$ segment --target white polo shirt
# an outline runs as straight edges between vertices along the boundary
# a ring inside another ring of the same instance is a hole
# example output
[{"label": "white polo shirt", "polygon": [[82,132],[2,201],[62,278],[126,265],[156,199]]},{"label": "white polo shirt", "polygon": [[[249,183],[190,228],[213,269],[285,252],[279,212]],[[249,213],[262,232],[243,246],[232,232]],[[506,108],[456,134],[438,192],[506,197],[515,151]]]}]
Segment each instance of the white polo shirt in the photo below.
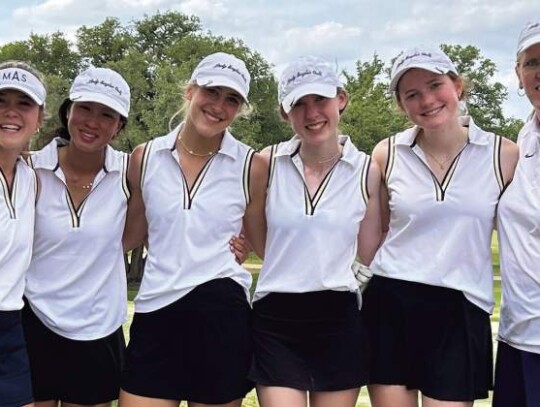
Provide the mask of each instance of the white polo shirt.
[{"label": "white polo shirt", "polygon": [[499,247],[502,284],[502,301],[500,315],[498,339],[518,349],[534,353],[540,353],[540,125],[536,116],[523,126],[517,142],[520,148],[520,156],[513,180],[502,196],[498,208]]},{"label": "white polo shirt", "polygon": [[428,167],[425,155],[415,141],[420,128],[414,127],[389,138],[388,164],[385,173],[389,195],[390,215],[389,231],[371,266],[373,273],[381,276],[451,288],[462,291],[469,301],[491,314],[494,305],[491,254],[491,239],[496,208],[503,186],[502,173],[499,165],[501,138],[478,128],[469,117],[461,117],[462,124],[469,127],[468,142],[452,163],[443,181],[439,183]]},{"label": "white polo shirt", "polygon": [[306,186],[302,161],[298,153],[300,146],[300,139],[296,136],[289,141],[273,146],[271,161],[271,173],[266,203],[267,235],[265,258],[257,284],[254,302],[268,294],[277,292],[300,293],[326,290],[347,291],[353,292],[358,290],[358,285],[350,268],[356,256],[358,234],[360,223],[365,216],[367,201],[367,179],[370,162],[370,157],[359,151],[351,142],[348,136],[340,136],[340,142],[343,146],[342,156],[327,174],[314,196],[310,196]]},{"label": "white polo shirt", "polygon": [[0,311],[9,311],[20,310],[23,306],[22,298],[25,284],[25,276],[31,257],[34,228],[34,217],[37,187],[35,173],[25,162],[22,158],[18,158],[15,167],[15,172],[12,187],[8,187],[7,180],[0,169]]},{"label": "white polo shirt", "polygon": [[141,186],[148,224],[148,251],[143,278],[135,303],[135,312],[150,312],[164,307],[183,297],[199,285],[218,278],[232,278],[244,288],[248,298],[252,275],[237,263],[229,247],[229,240],[241,231],[243,218],[249,198],[249,170],[254,152],[251,148],[235,139],[229,132],[225,132],[219,151],[207,161],[190,190],[180,167],[180,159],[176,149],[176,139],[180,126],[167,135],[148,142],[143,156]]},{"label": "white polo shirt", "polygon": [[96,176],[91,191],[78,208],[74,207],[65,183],[65,178],[58,161],[58,149],[67,142],[58,138],[30,157],[40,181],[40,191],[36,211],[34,250],[27,278],[26,296],[37,317],[50,329],[59,335],[76,340],[92,340],[104,337],[118,329],[127,318],[127,298],[126,275],[123,253],[122,238],[129,194],[126,182],[128,155],[107,146],[104,166]]}]

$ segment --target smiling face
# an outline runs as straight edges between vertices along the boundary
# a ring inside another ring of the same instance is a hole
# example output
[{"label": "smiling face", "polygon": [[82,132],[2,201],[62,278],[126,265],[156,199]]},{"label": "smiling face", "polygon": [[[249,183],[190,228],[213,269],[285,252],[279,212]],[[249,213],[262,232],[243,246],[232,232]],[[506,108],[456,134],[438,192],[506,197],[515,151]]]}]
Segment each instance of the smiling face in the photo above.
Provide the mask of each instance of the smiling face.
[{"label": "smiling face", "polygon": [[540,43],[528,48],[518,55],[517,64],[515,69],[519,79],[520,86],[524,89],[527,96],[534,108],[538,117],[540,117]]},{"label": "smiling face", "polygon": [[87,152],[94,152],[102,150],[116,135],[122,127],[121,115],[114,110],[102,104],[94,102],[74,102],[70,107],[67,116],[68,129],[71,139],[71,144],[79,150]]},{"label": "smiling face", "polygon": [[242,106],[243,100],[241,96],[235,91],[229,88],[223,87],[203,87],[191,84],[186,89],[185,94],[185,98],[189,103],[189,107],[187,111],[186,120],[190,126],[194,127],[200,136],[208,138],[214,137],[223,134],[226,128],[230,126]]},{"label": "smiling face", "polygon": [[434,73],[423,69],[413,68],[406,72],[399,81],[397,91],[398,102],[411,121],[417,125],[425,129],[435,129],[446,125],[452,121],[455,121],[458,115],[459,100],[463,91],[463,85],[462,81],[459,77],[453,78],[448,75]]},{"label": "smiling face", "polygon": [[42,123],[43,117],[43,110],[36,102],[23,92],[11,89],[2,89],[0,92],[0,149],[10,151],[18,154],[27,148],[32,135],[38,130]]},{"label": "smiling face", "polygon": [[336,97],[330,98],[312,94],[304,96],[296,102],[288,114],[285,114],[286,119],[290,122],[295,133],[307,144],[321,144],[330,140],[336,140],[340,118],[340,113],[346,106],[348,99],[347,93],[343,91],[339,91]]}]

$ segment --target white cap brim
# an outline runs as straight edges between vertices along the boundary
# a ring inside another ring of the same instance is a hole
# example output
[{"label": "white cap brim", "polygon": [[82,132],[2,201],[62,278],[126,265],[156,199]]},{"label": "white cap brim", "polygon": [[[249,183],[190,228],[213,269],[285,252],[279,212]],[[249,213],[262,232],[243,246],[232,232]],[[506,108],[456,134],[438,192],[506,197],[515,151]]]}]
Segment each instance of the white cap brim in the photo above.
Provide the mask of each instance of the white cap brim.
[{"label": "white cap brim", "polygon": [[517,52],[517,54],[519,54],[532,46],[540,43],[540,33],[539,35],[535,35],[520,43]]},{"label": "white cap brim", "polygon": [[283,110],[288,114],[296,103],[304,96],[312,94],[322,96],[328,98],[332,98],[336,97],[337,93],[337,86],[332,85],[328,84],[314,83],[307,83],[297,87],[293,90],[285,97],[281,103]]},{"label": "white cap brim", "polygon": [[397,87],[400,80],[405,73],[411,69],[415,69],[414,68],[426,70],[434,73],[444,75],[451,71],[457,74],[458,73],[447,67],[442,67],[438,65],[434,65],[433,63],[427,64],[416,63],[418,64],[407,65],[403,70],[397,72],[391,80],[389,87],[389,91],[393,92],[397,91]]},{"label": "white cap brim", "polygon": [[128,113],[122,105],[117,101],[109,96],[105,94],[100,93],[84,92],[74,92],[69,95],[70,100],[74,102],[92,102],[99,103],[108,107],[112,109],[118,113],[122,116],[126,118],[128,117]]},{"label": "white cap brim", "polygon": [[195,79],[196,85],[203,87],[226,87],[235,91],[242,97],[245,102],[249,104],[247,94],[245,94],[245,90],[240,87],[237,81],[232,80],[228,77],[215,75],[209,76],[201,75]]},{"label": "white cap brim", "polygon": [[28,89],[28,87],[16,85],[17,84],[6,84],[4,85],[0,85],[0,89],[13,89],[21,92],[25,94],[31,98],[34,102],[40,106],[44,104],[45,100],[43,100],[36,94]]}]

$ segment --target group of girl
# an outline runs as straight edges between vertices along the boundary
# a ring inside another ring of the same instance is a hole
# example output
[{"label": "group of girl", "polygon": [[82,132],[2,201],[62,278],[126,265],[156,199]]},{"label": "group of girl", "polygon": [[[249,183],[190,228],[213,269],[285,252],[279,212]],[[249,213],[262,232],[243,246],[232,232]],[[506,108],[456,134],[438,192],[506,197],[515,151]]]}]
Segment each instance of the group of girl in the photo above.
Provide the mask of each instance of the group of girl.
[{"label": "group of girl", "polygon": [[[124,407],[176,406],[185,399],[191,407],[210,405],[240,407],[242,399],[255,385],[261,406],[354,406],[361,386],[367,385],[373,407],[417,406],[420,395],[423,407],[469,406],[492,390],[492,352],[490,314],[494,307],[490,245],[494,222],[499,230],[503,290],[494,399],[494,406],[540,406],[540,300],[540,280],[534,267],[540,257],[537,185],[540,151],[540,27],[539,23],[527,25],[519,37],[516,74],[535,111],[515,143],[478,128],[470,117],[459,115],[466,87],[453,62],[439,50],[415,47],[400,54],[392,66],[390,88],[413,127],[379,142],[370,158],[337,130],[349,97],[331,63],[315,57],[298,58],[281,73],[278,92],[280,114],[294,129],[295,137],[256,153],[227,131],[235,119],[249,109],[250,74],[242,60],[221,52],[207,56],[196,67],[184,90],[183,122],[166,134],[137,147],[129,157],[108,145],[128,123],[130,88],[119,74],[106,68],[91,68],[78,75],[58,113],[62,125],[49,145],[24,160],[20,155],[43,122],[46,93],[40,74],[24,63],[0,64],[0,228],[0,406],[108,406],[116,397]],[[126,318],[126,287],[123,252],[144,243],[148,251],[143,279],[136,300],[127,351],[121,327]],[[242,232],[264,262],[250,309],[251,275],[237,263],[228,241]],[[362,293],[352,269],[355,260],[370,266],[374,275]]]}]

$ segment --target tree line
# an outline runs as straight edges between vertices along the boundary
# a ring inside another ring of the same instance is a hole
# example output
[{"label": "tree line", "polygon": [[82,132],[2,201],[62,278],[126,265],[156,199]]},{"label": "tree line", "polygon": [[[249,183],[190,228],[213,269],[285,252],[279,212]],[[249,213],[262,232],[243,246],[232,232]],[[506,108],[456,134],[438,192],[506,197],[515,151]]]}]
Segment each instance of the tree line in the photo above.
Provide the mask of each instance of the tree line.
[{"label": "tree line", "polygon": [[[0,61],[15,59],[30,62],[45,75],[48,89],[47,109],[51,116],[34,145],[37,149],[42,146],[59,123],[56,113],[58,106],[67,95],[72,80],[83,69],[91,65],[108,67],[117,70],[126,78],[132,89],[132,108],[127,129],[117,140],[117,148],[127,151],[139,143],[166,133],[169,127],[169,120],[182,104],[183,85],[201,58],[218,50],[235,54],[244,60],[252,76],[250,100],[254,110],[248,118],[236,121],[232,130],[236,137],[257,149],[289,138],[292,134],[289,128],[279,117],[277,106],[277,83],[272,71],[272,65],[258,52],[249,48],[240,39],[218,36],[204,30],[198,17],[171,11],[152,15],[124,24],[112,17],[95,26],[82,26],[78,29],[73,43],[60,31],[44,35],[31,34],[27,40],[8,43],[0,46]],[[350,96],[350,103],[341,121],[341,132],[349,135],[360,149],[370,151],[379,140],[408,126],[407,119],[397,109],[391,95],[387,91],[391,61],[384,62],[375,54],[370,61],[357,61],[354,72],[343,72],[345,86]],[[470,83],[468,106],[469,113],[482,128],[514,138],[523,123],[518,119],[504,117],[502,106],[508,92],[502,83],[492,81],[497,68],[494,62],[482,55],[479,49],[473,46],[449,45],[442,44],[442,48],[456,64],[459,72],[467,78]]]}]

